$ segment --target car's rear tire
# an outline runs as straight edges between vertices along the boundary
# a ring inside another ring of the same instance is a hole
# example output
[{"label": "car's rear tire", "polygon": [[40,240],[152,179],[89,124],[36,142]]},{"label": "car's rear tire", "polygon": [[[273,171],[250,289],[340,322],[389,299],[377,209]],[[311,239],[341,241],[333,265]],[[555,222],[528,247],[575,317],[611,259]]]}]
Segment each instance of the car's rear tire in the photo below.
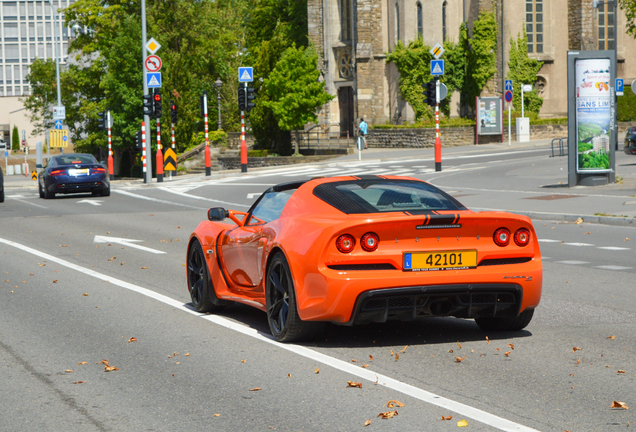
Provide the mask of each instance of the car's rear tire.
[{"label": "car's rear tire", "polygon": [[298,314],[295,290],[288,262],[282,252],[277,252],[271,259],[267,269],[266,292],[266,303],[268,324],[271,332],[275,339],[280,342],[292,342],[309,339],[315,336],[325,324],[317,322],[302,321]]},{"label": "car's rear tire", "polygon": [[3,203],[5,199],[4,189],[0,190],[0,203]]},{"label": "car's rear tire", "polygon": [[41,184],[38,184],[39,193],[39,197],[41,198],[45,198],[45,195],[43,190]]},{"label": "car's rear tire", "polygon": [[475,321],[482,330],[491,331],[517,331],[526,327],[530,322],[534,313],[534,309],[527,309],[518,316],[513,318],[498,318],[484,317],[476,318]]},{"label": "car's rear tire", "polygon": [[109,187],[105,189],[102,189],[101,191],[101,196],[110,196],[110,187]]},{"label": "car's rear tire", "polygon": [[200,312],[219,312],[225,307],[216,296],[214,292],[203,250],[199,241],[196,240],[191,243],[188,253],[187,274],[188,287],[194,308]]},{"label": "car's rear tire", "polygon": [[92,196],[97,196],[101,195],[101,191],[99,190],[93,190],[91,193]]},{"label": "car's rear tire", "polygon": [[54,199],[55,197],[55,192],[53,192],[49,191],[45,186],[44,193],[44,198],[47,199]]}]

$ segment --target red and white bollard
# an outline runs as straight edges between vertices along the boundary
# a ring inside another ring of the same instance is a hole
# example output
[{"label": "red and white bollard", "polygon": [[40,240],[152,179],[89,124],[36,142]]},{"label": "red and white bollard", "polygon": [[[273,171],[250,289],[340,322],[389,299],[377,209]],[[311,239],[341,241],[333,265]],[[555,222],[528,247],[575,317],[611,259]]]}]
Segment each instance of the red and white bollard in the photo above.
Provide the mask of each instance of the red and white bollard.
[{"label": "red and white bollard", "polygon": [[441,150],[441,145],[439,127],[439,89],[440,85],[439,80],[436,80],[436,107],[435,111],[436,127],[435,152],[435,171],[442,171]]},{"label": "red and white bollard", "polygon": [[146,171],[147,173],[146,160],[146,139],[145,126],[145,122],[142,122],[142,160],[143,182],[147,184]]},{"label": "red and white bollard", "polygon": [[241,172],[247,172],[247,153],[245,137],[245,124],[244,111],[241,111]]},{"label": "red and white bollard", "polygon": [[157,145],[156,162],[157,182],[163,182],[163,157],[161,144],[160,129],[160,119],[158,118],[156,119],[157,129],[156,131],[157,135]]},{"label": "red and white bollard", "polygon": [[114,175],[113,159],[113,155],[111,141],[111,121],[110,112],[108,109],[107,113],[108,135],[108,167],[109,175],[112,176]]}]

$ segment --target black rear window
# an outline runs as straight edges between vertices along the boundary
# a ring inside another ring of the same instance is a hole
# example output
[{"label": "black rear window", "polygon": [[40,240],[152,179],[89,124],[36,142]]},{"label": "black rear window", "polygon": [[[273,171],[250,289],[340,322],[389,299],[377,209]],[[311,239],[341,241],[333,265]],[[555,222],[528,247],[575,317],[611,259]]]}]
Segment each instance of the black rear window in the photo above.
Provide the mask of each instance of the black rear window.
[{"label": "black rear window", "polygon": [[355,180],[320,184],[313,190],[314,195],[345,214],[374,213],[393,212],[400,211],[415,214],[427,213],[432,211],[447,210],[467,210],[464,206],[451,196],[429,184],[411,180]]},{"label": "black rear window", "polygon": [[98,163],[94,156],[89,154],[68,154],[70,155],[57,156],[52,159],[54,165],[59,165],[82,164],[96,164]]}]

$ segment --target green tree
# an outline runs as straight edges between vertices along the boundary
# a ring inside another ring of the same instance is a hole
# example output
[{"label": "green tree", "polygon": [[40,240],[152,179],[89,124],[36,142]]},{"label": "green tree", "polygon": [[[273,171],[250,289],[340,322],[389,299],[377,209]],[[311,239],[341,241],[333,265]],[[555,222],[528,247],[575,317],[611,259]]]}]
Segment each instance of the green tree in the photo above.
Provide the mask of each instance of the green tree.
[{"label": "green tree", "polygon": [[468,54],[467,59],[467,70],[466,77],[462,92],[463,100],[470,104],[479,96],[486,85],[494,76],[496,71],[497,36],[498,30],[494,12],[481,12],[473,27],[473,33],[470,43],[472,48]]},{"label": "green tree", "polygon": [[[508,63],[509,71],[506,78],[513,80],[514,91],[513,94],[513,105],[519,112],[521,109],[521,97],[520,86],[523,84],[533,84],[539,71],[544,63],[528,57],[527,43],[528,42],[524,24],[523,34],[518,36],[516,42],[511,37],[510,44],[510,58]],[[538,114],[542,106],[543,100],[534,89],[530,92],[524,92],[524,111]]]},{"label": "green tree", "polygon": [[318,55],[312,47],[306,49],[303,47],[297,48],[293,45],[285,51],[268,78],[264,80],[263,85],[266,97],[261,104],[272,110],[279,127],[283,130],[296,130],[296,143],[295,154],[299,153],[298,146],[299,142],[298,129],[302,128],[307,122],[315,122],[317,118],[316,113],[319,107],[330,101],[335,96],[328,94],[325,90],[325,83],[318,81],[320,73],[317,67]]},{"label": "green tree", "polygon": [[618,0],[620,7],[624,12],[626,17],[626,33],[632,37],[636,38],[636,0]]},{"label": "green tree", "polygon": [[19,131],[17,125],[14,125],[11,139],[12,143],[11,147],[12,151],[19,151],[20,149],[20,142]]}]

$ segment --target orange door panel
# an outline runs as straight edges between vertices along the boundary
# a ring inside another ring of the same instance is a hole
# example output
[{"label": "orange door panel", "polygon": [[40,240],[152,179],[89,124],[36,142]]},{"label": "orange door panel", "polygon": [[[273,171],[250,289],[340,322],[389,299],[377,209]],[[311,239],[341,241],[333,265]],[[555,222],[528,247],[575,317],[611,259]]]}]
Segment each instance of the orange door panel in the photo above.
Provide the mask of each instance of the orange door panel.
[{"label": "orange door panel", "polygon": [[255,287],[260,283],[259,258],[262,257],[262,247],[259,254],[259,246],[262,236],[262,227],[258,226],[249,226],[247,227],[238,227],[228,232],[223,239],[222,248],[222,255],[226,270],[233,283],[249,289]]}]

